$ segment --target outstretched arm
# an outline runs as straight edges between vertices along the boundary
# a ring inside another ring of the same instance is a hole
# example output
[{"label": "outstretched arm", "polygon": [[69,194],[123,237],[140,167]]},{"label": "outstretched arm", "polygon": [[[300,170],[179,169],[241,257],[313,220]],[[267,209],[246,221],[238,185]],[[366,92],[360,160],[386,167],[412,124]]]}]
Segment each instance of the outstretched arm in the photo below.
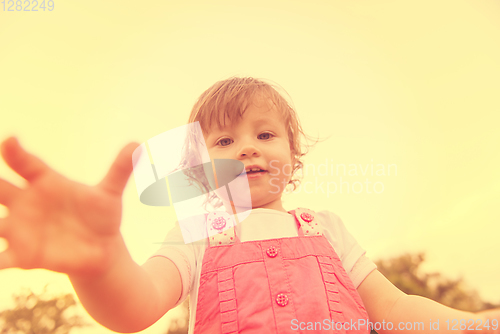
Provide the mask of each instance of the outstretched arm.
[{"label": "outstretched arm", "polygon": [[[418,296],[407,295],[398,289],[376,269],[359,285],[358,291],[367,310],[371,322],[384,327],[376,330],[379,334],[383,334],[403,331],[416,333],[429,334],[438,332],[454,334],[461,333],[500,334],[500,310],[475,313],[466,312],[453,309],[426,298]],[[489,328],[485,326],[487,319]]]},{"label": "outstretched arm", "polygon": [[9,138],[1,144],[1,153],[7,164],[28,182],[28,186],[22,189],[0,178],[0,203],[8,207],[8,216],[0,219],[0,236],[8,240],[8,249],[0,254],[0,269],[15,267],[26,269],[42,268],[67,274],[84,306],[95,319],[108,328],[122,332],[135,332],[150,326],[174,305],[180,296],[181,286],[180,276],[174,264],[166,258],[155,258],[140,266],[133,261],[126,247],[119,229],[121,221],[121,196],[132,170],[132,153],[138,144],[129,144],[119,154],[104,179],[97,186],[89,186],[72,181],[48,167],[42,160],[24,150],[14,138]]}]

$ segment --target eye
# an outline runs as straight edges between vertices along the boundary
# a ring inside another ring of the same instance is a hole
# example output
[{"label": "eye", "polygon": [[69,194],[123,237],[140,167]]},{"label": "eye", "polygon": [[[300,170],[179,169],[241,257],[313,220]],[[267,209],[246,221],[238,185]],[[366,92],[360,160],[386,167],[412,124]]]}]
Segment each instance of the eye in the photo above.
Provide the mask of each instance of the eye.
[{"label": "eye", "polygon": [[[275,136],[274,135],[268,132],[266,132],[261,134],[258,136],[261,140],[262,139],[266,140],[271,138]],[[265,138],[262,138],[263,137]]]},{"label": "eye", "polygon": [[217,143],[217,145],[222,146],[227,146],[231,144],[232,143],[232,139],[228,138],[224,138],[220,139]]}]

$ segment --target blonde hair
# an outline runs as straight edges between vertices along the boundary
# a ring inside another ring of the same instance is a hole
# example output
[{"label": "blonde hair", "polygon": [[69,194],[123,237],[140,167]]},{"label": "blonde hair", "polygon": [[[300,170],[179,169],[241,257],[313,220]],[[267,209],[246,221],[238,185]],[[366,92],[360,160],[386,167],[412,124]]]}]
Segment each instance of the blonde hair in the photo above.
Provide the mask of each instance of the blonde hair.
[{"label": "blonde hair", "polygon": [[[302,169],[303,165],[302,157],[308,153],[310,147],[317,143],[318,139],[311,145],[302,143],[301,138],[309,139],[302,128],[300,122],[291,102],[286,100],[283,95],[278,92],[279,89],[288,96],[282,88],[274,84],[268,83],[262,80],[249,77],[232,77],[225,80],[219,81],[203,92],[194,105],[187,123],[193,123],[198,121],[204,134],[209,133],[210,129],[216,124],[220,130],[228,122],[239,122],[249,105],[263,98],[269,104],[282,115],[285,127],[288,133],[293,166],[289,183],[292,188],[291,193],[300,185],[300,177],[295,174]],[[202,169],[191,168],[186,175],[198,182],[204,192],[210,193],[207,180]],[[199,146],[201,138],[190,135],[184,148],[191,151]],[[196,165],[195,161],[185,156],[185,164]],[[217,196],[212,193],[209,200]]]}]

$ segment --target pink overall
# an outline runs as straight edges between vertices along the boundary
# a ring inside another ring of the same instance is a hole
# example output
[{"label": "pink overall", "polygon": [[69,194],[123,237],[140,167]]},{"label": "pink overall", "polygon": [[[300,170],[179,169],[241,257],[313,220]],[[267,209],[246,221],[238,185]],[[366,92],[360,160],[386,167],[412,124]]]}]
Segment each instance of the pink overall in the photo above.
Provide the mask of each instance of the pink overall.
[{"label": "pink overall", "polygon": [[360,327],[358,320],[363,319],[367,322],[368,317],[361,299],[344,269],[341,261],[328,241],[321,232],[317,232],[320,228],[314,220],[314,211],[299,208],[288,213],[293,214],[298,225],[298,237],[242,242],[236,236],[234,244],[209,246],[204,255],[201,273],[194,333],[263,333],[368,333],[367,325]]}]

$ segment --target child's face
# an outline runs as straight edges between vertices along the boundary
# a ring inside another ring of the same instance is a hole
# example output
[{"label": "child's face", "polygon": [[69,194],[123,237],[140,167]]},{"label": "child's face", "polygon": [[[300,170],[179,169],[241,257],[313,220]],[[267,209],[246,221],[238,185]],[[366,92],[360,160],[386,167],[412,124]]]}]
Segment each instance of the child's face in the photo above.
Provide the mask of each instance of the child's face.
[{"label": "child's face", "polygon": [[[290,178],[292,167],[292,157],[288,135],[285,125],[279,112],[263,103],[251,104],[244,113],[242,119],[234,124],[228,124],[220,131],[215,124],[205,136],[208,152],[211,159],[233,159],[241,161],[247,170],[247,174],[253,208],[263,207],[284,211],[281,202],[281,195]],[[252,172],[248,170],[249,166],[258,166],[264,172]]]}]

